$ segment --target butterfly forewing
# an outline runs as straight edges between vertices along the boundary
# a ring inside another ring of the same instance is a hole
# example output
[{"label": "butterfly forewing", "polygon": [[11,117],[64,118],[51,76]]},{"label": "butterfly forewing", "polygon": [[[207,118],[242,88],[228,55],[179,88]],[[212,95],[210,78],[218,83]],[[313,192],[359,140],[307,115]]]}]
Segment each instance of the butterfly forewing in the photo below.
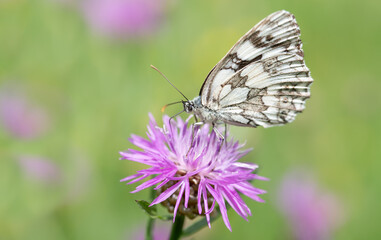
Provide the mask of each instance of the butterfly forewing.
[{"label": "butterfly forewing", "polygon": [[212,70],[206,79],[200,92],[201,102],[203,106],[219,113],[220,121],[235,125],[255,127],[259,125],[266,127],[284,124],[293,121],[296,115],[304,109],[305,100],[310,97],[309,86],[313,81],[303,59],[302,43],[300,39],[300,31],[293,15],[283,10],[274,13],[264,19],[254,27],[239,40],[226,55]]}]

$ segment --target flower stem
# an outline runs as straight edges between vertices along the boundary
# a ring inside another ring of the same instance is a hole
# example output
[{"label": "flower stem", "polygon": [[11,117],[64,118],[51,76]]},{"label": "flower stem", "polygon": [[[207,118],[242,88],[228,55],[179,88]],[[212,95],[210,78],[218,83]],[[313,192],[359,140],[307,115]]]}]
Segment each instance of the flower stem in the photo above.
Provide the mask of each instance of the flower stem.
[{"label": "flower stem", "polygon": [[148,223],[147,221],[146,234],[145,239],[148,240],[153,240],[152,231],[152,230],[154,226],[154,219],[150,218],[149,218]]},{"label": "flower stem", "polygon": [[[154,226],[155,220],[153,218],[149,218],[147,222],[146,233],[145,239],[148,240],[153,240],[153,233],[152,233]],[[150,193],[150,197],[151,201],[155,198],[155,194],[156,194],[154,190],[155,189],[151,189]],[[156,206],[157,205],[153,206],[156,210]]]},{"label": "flower stem", "polygon": [[180,214],[176,216],[175,221],[172,226],[170,238],[168,239],[172,240],[176,240],[180,239],[182,232],[185,220],[185,216]]}]

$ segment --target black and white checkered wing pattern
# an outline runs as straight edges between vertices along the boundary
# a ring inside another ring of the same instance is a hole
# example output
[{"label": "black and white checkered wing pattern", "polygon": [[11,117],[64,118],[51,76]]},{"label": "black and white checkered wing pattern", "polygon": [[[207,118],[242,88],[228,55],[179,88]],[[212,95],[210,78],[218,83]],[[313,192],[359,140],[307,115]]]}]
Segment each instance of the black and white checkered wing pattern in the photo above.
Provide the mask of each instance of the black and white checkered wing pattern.
[{"label": "black and white checkered wing pattern", "polygon": [[293,121],[296,115],[304,109],[305,101],[310,95],[309,87],[313,80],[303,58],[302,43],[300,39],[300,31],[294,16],[289,12],[282,10],[268,16],[255,26],[238,41],[227,54],[211,71],[205,81],[200,93],[202,105],[220,114],[220,120],[229,124],[255,127],[259,125],[266,127],[284,124]]}]

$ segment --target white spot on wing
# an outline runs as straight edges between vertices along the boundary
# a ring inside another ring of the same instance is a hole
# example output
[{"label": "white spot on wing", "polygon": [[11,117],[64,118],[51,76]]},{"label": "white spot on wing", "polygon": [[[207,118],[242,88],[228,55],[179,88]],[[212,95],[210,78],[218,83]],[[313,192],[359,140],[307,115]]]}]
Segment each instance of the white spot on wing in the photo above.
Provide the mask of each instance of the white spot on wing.
[{"label": "white spot on wing", "polygon": [[262,100],[266,106],[277,106],[278,102],[278,98],[273,96],[264,96],[263,95]]},{"label": "white spot on wing", "polygon": [[260,49],[255,48],[249,40],[245,41],[241,44],[242,45],[237,46],[237,57],[242,60],[247,61],[253,59],[253,58]]},{"label": "white spot on wing", "polygon": [[224,98],[230,91],[231,93],[231,85],[225,85],[222,90],[220,94],[220,99]]},{"label": "white spot on wing", "polygon": [[244,101],[247,99],[247,95],[249,91],[249,88],[235,88],[226,96],[224,97],[226,98],[221,99],[220,104],[220,106],[224,106],[231,105],[243,102]]},{"label": "white spot on wing", "polygon": [[297,99],[292,100],[293,105],[294,103],[295,108],[297,111],[301,111],[304,110],[305,106],[305,100],[297,98]]},{"label": "white spot on wing", "polygon": [[213,89],[212,95],[213,99],[218,99],[218,96],[214,94],[218,94],[221,88],[221,85],[228,81],[230,78],[235,72],[234,70],[230,69],[221,69],[216,75],[214,79],[212,84],[211,89]]},{"label": "white spot on wing", "polygon": [[246,124],[250,121],[244,117],[240,115],[231,115],[232,119],[233,119],[238,122],[241,123]]},{"label": "white spot on wing", "polygon": [[269,75],[268,73],[264,71],[263,66],[260,62],[255,64],[249,65],[247,68],[242,71],[241,75],[245,75],[248,76],[248,80],[246,81],[245,85],[251,88],[263,88],[270,84],[268,84]]},{"label": "white spot on wing", "polygon": [[278,121],[278,117],[277,115],[279,111],[279,109],[274,107],[269,107],[269,108],[261,113],[265,114],[268,119],[272,121]]}]

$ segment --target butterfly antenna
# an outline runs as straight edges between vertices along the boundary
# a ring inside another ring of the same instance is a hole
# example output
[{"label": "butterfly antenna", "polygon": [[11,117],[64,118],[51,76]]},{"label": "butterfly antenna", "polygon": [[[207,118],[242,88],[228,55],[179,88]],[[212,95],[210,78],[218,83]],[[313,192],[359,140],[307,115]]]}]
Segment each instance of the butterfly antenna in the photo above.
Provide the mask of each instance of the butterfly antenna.
[{"label": "butterfly antenna", "polygon": [[188,101],[190,100],[179,90],[179,89],[174,86],[175,85],[171,83],[167,77],[154,66],[152,65],[149,66],[155,70],[165,78],[172,86],[173,87]]},{"label": "butterfly antenna", "polygon": [[174,102],[164,105],[161,109],[161,111],[164,112],[167,107],[174,104],[182,103],[184,101],[176,101],[178,102]]},{"label": "butterfly antenna", "polygon": [[172,119],[177,116],[184,112],[185,112],[185,110],[181,110],[183,111],[179,112],[176,114],[170,117],[169,121],[170,123]]}]

